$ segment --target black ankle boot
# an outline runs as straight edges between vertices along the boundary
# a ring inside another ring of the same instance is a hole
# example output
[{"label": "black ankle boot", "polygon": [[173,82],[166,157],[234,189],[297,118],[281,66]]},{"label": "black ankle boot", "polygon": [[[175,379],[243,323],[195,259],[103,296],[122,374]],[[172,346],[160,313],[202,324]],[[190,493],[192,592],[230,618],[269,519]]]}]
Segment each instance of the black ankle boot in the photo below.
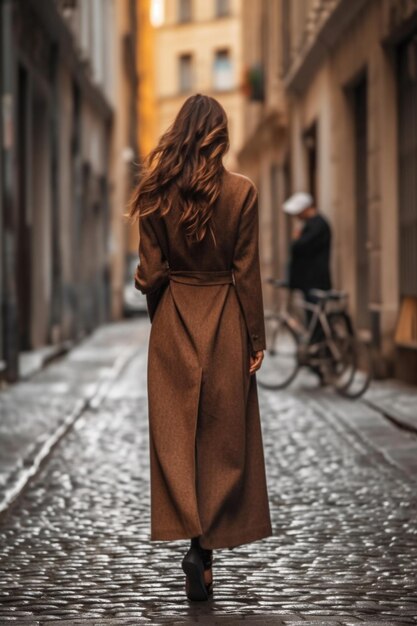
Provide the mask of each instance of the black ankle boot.
[{"label": "black ankle boot", "polygon": [[212,582],[208,585],[205,584],[204,571],[212,568],[212,550],[208,550],[204,549],[200,546],[198,538],[191,539],[191,546],[182,562],[182,568],[187,577],[187,597],[193,601],[204,601],[208,600],[213,588]]}]

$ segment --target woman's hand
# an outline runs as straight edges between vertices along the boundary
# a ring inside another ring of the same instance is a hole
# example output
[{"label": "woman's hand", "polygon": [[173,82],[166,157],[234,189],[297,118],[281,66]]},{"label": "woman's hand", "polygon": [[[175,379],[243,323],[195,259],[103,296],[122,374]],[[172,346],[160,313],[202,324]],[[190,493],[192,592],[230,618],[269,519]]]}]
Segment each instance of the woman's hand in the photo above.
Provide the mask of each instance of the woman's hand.
[{"label": "woman's hand", "polygon": [[264,352],[263,350],[253,353],[250,357],[250,367],[249,371],[250,375],[254,374],[256,371],[260,369],[264,356]]}]

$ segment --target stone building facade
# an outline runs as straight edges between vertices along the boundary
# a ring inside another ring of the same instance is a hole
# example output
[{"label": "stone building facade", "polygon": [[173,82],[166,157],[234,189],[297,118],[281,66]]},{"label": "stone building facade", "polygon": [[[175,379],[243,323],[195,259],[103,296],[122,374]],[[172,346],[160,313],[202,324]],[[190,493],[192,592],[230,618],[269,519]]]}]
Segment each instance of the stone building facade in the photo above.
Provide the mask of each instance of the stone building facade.
[{"label": "stone building facade", "polygon": [[120,226],[130,180],[131,161],[135,158],[136,132],[135,124],[136,86],[134,30],[135,1],[93,0],[86,2],[71,0],[26,0],[22,2],[4,0],[1,4],[1,63],[2,139],[0,184],[1,194],[1,314],[3,378],[14,381],[21,373],[25,355],[80,338],[106,319],[120,315],[122,294],[124,241],[126,234]]},{"label": "stone building facade", "polygon": [[[288,115],[285,90],[281,79],[282,49],[280,38],[276,33],[280,31],[282,18],[280,0],[263,0],[259,2],[244,2],[242,6],[242,59],[245,80],[244,85],[245,98],[243,107],[244,127],[244,140],[238,155],[239,169],[253,180],[259,189],[260,215],[260,248],[263,277],[279,276],[281,271],[285,271],[287,252],[287,222],[280,208],[289,190],[289,186],[286,166]],[[264,288],[264,300],[267,307],[272,305],[277,293],[265,283]]]},{"label": "stone building facade", "polygon": [[[334,233],[333,274],[335,287],[348,291],[357,327],[373,346],[378,373],[382,375],[394,375],[417,382],[417,101],[417,3],[413,0],[296,0],[263,0],[265,6],[272,4],[276,12],[275,37],[281,40],[279,70],[265,65],[265,85],[270,71],[281,81],[285,102],[284,109],[288,112],[286,128],[275,141],[274,165],[277,169],[276,207],[271,212],[280,212],[281,198],[296,190],[308,190],[313,193],[320,209],[331,221]],[[268,254],[267,272],[276,267],[274,259],[279,258],[279,270],[282,275],[286,267],[279,249],[285,248],[289,229],[276,227],[275,251]],[[272,191],[261,181],[261,194],[267,197]],[[263,120],[267,119],[267,98],[263,103]],[[282,99],[274,97],[274,102],[280,104]],[[268,217],[271,223],[280,217]]]}]

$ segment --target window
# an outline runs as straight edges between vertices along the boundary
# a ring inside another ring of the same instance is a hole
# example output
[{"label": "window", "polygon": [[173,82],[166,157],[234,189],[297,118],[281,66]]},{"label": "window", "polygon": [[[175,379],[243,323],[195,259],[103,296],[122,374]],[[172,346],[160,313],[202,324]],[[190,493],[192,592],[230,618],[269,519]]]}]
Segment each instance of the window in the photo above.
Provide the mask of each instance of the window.
[{"label": "window", "polygon": [[230,0],[216,0],[216,14],[218,17],[222,17],[226,16],[230,14]]},{"label": "window", "polygon": [[192,0],[178,0],[178,21],[182,23],[191,21],[192,17]]},{"label": "window", "polygon": [[221,91],[231,89],[233,86],[233,70],[230,55],[230,51],[226,49],[216,51],[214,62],[214,89]]},{"label": "window", "polygon": [[318,160],[318,142],[317,123],[313,123],[303,134],[303,141],[305,152],[307,180],[308,182],[308,189],[317,204],[318,202],[318,166],[317,168]]},{"label": "window", "polygon": [[193,86],[193,79],[192,54],[184,54],[179,57],[179,88],[180,92],[187,92],[192,90]]},{"label": "window", "polygon": [[150,21],[152,25],[157,28],[164,24],[165,16],[165,7],[164,0],[151,0],[150,11]]}]

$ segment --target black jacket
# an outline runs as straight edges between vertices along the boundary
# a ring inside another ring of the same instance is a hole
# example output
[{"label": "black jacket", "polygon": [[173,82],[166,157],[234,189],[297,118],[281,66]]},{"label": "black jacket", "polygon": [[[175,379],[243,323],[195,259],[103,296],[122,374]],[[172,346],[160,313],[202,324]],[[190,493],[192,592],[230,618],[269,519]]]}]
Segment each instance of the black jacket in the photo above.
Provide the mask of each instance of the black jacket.
[{"label": "black jacket", "polygon": [[331,232],[330,225],[324,217],[318,214],[306,221],[300,236],[298,239],[293,241],[291,247],[291,258],[289,272],[289,282],[291,288],[306,291],[313,288],[326,290],[331,288],[330,265]]}]

